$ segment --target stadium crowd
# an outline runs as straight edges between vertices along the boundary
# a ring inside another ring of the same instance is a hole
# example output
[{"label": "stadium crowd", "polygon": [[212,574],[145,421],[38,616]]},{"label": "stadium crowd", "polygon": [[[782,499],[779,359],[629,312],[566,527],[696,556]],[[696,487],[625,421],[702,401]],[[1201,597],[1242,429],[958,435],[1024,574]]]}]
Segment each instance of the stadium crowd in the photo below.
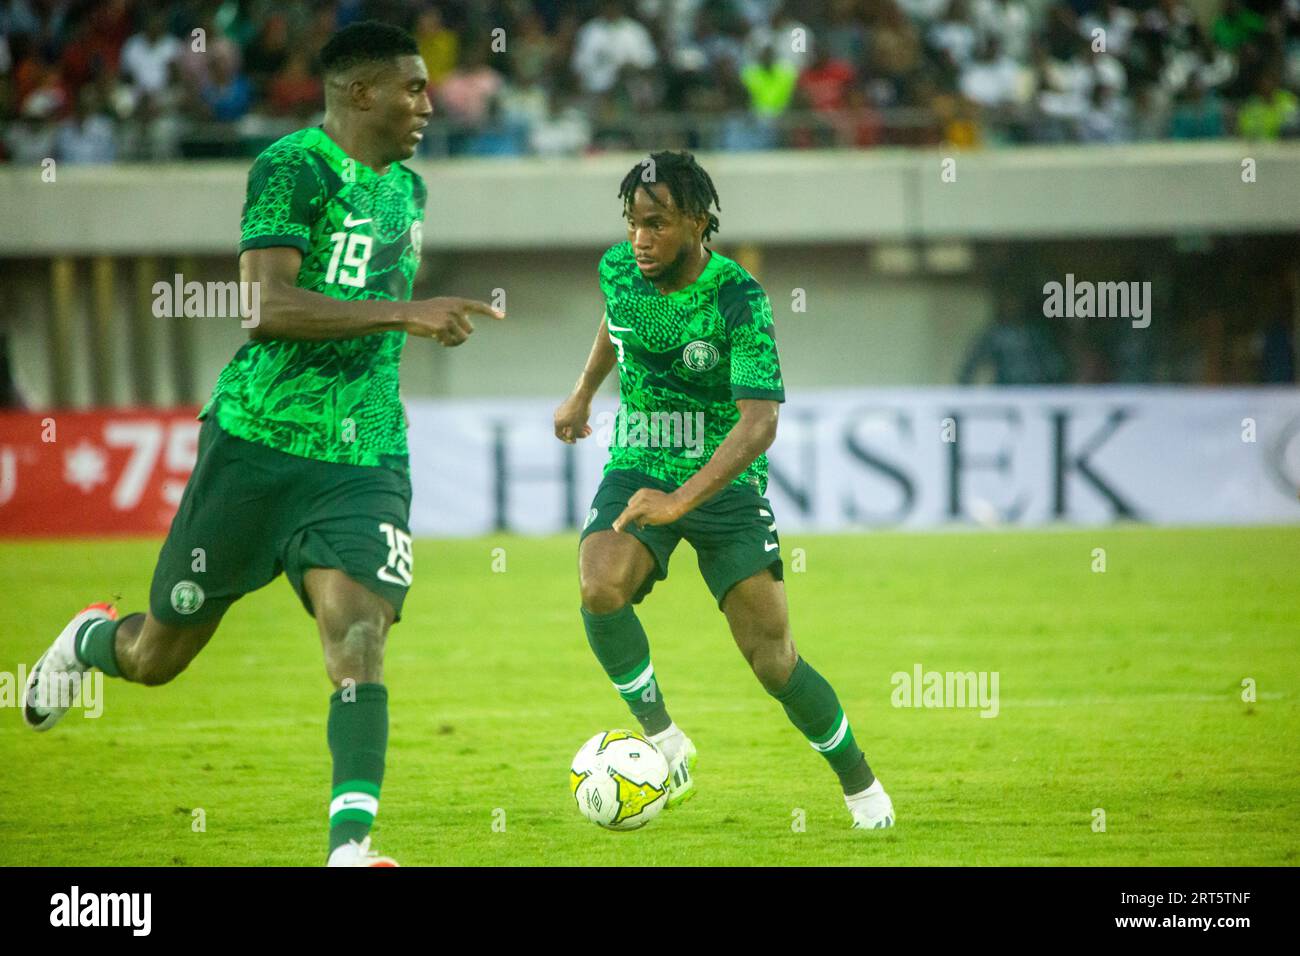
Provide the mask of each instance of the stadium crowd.
[{"label": "stadium crowd", "polygon": [[289,130],[319,119],[324,100],[315,56],[332,30],[369,16],[403,25],[414,34],[427,65],[438,120],[422,148],[428,153],[462,155],[572,154],[604,149],[673,145],[723,150],[910,144],[967,146],[1027,142],[1119,142],[1235,136],[1271,140],[1300,134],[1300,0],[1133,0],[539,0],[449,0],[435,4],[389,0],[177,0],[160,4],[133,0],[0,0],[0,115],[4,157],[20,163],[54,157],[70,162],[248,155]]}]

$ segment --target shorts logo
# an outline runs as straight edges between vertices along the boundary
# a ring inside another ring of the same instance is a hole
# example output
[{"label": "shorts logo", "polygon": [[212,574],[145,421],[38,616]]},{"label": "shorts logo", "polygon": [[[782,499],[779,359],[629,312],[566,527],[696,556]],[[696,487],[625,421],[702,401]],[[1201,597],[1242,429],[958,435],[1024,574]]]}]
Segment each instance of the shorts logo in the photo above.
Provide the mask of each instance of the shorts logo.
[{"label": "shorts logo", "polygon": [[595,508],[591,508],[587,515],[583,525],[583,531],[596,519],[599,511]]},{"label": "shorts logo", "polygon": [[700,372],[707,371],[715,367],[718,363],[720,356],[718,349],[708,342],[701,340],[696,340],[685,346],[682,355],[683,362],[691,370]]},{"label": "shorts logo", "polygon": [[204,602],[205,596],[201,587],[193,581],[184,580],[177,583],[171,591],[170,600],[171,605],[176,612],[183,615],[190,615],[200,609]]}]

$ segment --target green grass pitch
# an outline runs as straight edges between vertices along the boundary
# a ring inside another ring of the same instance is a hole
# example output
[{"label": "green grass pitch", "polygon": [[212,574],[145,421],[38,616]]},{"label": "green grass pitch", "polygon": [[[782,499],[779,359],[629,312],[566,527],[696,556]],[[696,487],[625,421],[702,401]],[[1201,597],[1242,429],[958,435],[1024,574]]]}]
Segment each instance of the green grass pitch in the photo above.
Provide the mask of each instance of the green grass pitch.
[{"label": "green grass pitch", "polygon": [[[641,608],[669,709],[699,746],[698,796],[637,833],[606,833],[580,819],[567,790],[567,762],[588,735],[633,723],[586,646],[578,613],[575,537],[417,542],[415,586],[387,648],[391,740],[375,845],[405,865],[797,864],[804,865],[1296,865],[1300,836],[1300,600],[1300,529],[1104,530],[785,537],[786,566],[803,548],[804,571],[787,575],[794,636],[805,657],[835,684],[862,747],[896,803],[899,825],[885,834],[852,832],[834,776],[749,675],[683,543],[672,571]],[[238,604],[191,668],[170,686],[150,689],[107,680],[102,718],[71,711],[48,735],[32,734],[11,705],[0,712],[0,865],[315,865],[323,862],[329,762],[325,739],[328,688],[314,626],[282,579]],[[124,611],[143,607],[158,545],[156,541],[1,543],[0,671],[30,665],[79,606],[119,593]],[[990,720],[974,709],[894,708],[892,673],[924,670],[999,672],[999,714]],[[1093,571],[1095,548],[1105,548],[1106,571]],[[494,571],[494,548],[504,548],[505,572]],[[1246,678],[1254,681],[1256,701],[1242,700]],[[196,833],[194,809],[204,810],[205,829]]]}]

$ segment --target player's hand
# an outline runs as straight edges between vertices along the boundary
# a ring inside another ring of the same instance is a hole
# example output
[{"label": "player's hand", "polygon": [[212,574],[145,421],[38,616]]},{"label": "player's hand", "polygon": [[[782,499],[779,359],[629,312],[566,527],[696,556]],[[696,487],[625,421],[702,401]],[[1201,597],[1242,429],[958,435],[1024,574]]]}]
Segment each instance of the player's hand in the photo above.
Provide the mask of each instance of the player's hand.
[{"label": "player's hand", "polygon": [[405,331],[411,335],[433,338],[445,347],[454,347],[464,343],[475,329],[469,316],[477,314],[501,320],[506,314],[480,301],[455,297],[438,297],[409,303],[409,308],[405,322]]},{"label": "player's hand", "polygon": [[588,423],[591,409],[591,400],[576,392],[565,399],[557,408],[554,414],[554,430],[556,438],[572,445],[578,440],[589,436],[593,430]]},{"label": "player's hand", "polygon": [[634,524],[638,527],[669,524],[681,518],[687,510],[674,495],[653,489],[641,488],[633,495],[627,506],[612,525],[614,531],[621,532],[630,524]]}]

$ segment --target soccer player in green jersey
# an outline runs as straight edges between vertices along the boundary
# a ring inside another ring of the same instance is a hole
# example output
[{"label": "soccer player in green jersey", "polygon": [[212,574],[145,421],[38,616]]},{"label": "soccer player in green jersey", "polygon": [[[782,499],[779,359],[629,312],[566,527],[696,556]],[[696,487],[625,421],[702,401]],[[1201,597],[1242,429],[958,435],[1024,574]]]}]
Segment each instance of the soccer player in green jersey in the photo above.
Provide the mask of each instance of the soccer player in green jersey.
[{"label": "soccer player in green jersey", "polygon": [[616,364],[619,372],[620,400],[608,463],[582,530],[579,563],[583,620],[590,645],[614,685],[670,766],[668,806],[675,806],[693,794],[696,748],[669,716],[651,659],[648,639],[633,609],[667,573],[670,555],[683,537],[695,548],[701,572],[756,678],[838,775],[855,829],[883,829],[895,823],[892,803],[867,764],[831,685],[799,655],[791,637],[775,519],[766,497],[767,450],[773,442],[784,393],[769,302],[763,289],[741,266],[704,245],[718,229],[718,196],[709,176],[688,153],[658,151],[632,168],[619,187],[629,238],[606,251],[598,269],[606,309],[581,378],[554,415],[555,436],[569,444],[593,433],[589,421],[593,395]]},{"label": "soccer player in green jersey", "polygon": [[431,111],[426,69],[413,38],[398,28],[369,20],[338,31],[321,51],[327,93],[324,124],[280,138],[257,158],[249,174],[240,245],[240,276],[259,295],[259,324],[220,375],[202,418],[197,461],[155,568],[148,611],[120,618],[110,605],[94,604],[77,614],[35,666],[26,689],[23,718],[36,730],[48,730],[68,709],[57,688],[94,667],[131,681],[157,686],[174,679],[205,646],[233,602],[284,572],[318,627],[328,675],[336,689],[329,702],[327,737],[333,759],[328,864],[359,866],[395,865],[370,850],[369,830],[378,808],[388,734],[387,694],[382,671],[384,643],[413,579],[406,423],[399,395],[399,361],[408,334],[433,339],[447,347],[461,345],[473,331],[470,314],[504,317],[484,303],[456,298],[410,301],[418,265],[426,189],[420,177],[401,163],[413,156]]}]

